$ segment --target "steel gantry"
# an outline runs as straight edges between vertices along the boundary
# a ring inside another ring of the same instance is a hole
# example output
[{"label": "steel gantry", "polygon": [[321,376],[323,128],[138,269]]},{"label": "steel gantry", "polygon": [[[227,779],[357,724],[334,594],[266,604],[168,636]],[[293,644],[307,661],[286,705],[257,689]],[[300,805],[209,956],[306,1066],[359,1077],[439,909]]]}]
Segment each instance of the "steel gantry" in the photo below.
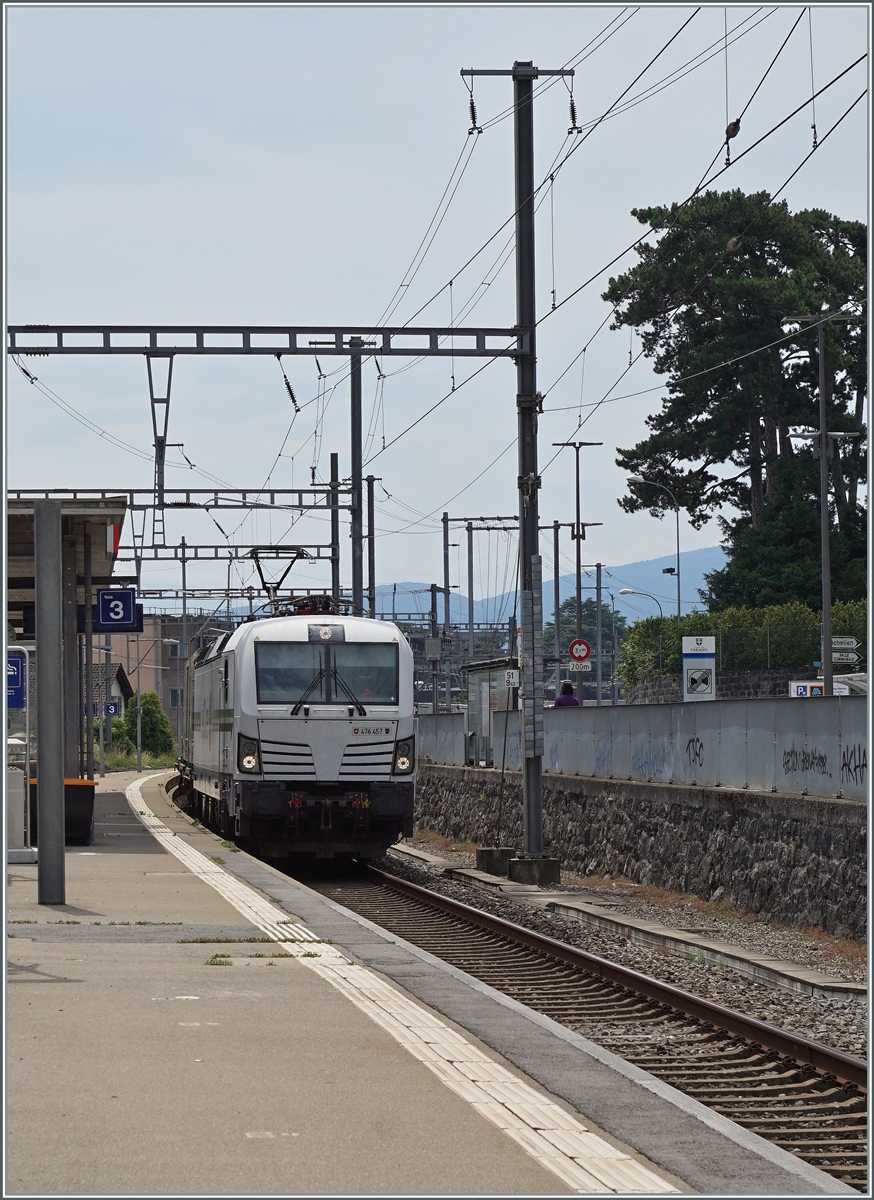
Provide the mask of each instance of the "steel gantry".
[{"label": "steel gantry", "polygon": [[351,478],[350,511],[352,551],[352,592],[357,611],[364,612],[361,367],[364,357],[466,357],[527,359],[533,346],[533,329],[497,327],[312,326],[92,325],[8,325],[8,352],[14,356],[79,355],[142,355],[146,358],[155,451],[155,480],[153,499],[155,540],[164,542],[164,518],[168,493],[163,483],[168,432],[173,359],[177,355],[269,355],[281,360],[284,355],[340,355],[349,357]]}]

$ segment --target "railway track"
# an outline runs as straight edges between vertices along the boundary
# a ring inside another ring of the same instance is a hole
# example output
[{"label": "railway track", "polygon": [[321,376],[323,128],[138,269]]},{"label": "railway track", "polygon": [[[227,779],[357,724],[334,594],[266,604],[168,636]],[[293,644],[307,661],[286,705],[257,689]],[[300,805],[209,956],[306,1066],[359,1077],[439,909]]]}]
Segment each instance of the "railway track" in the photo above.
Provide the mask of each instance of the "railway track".
[{"label": "railway track", "polygon": [[718,1112],[862,1192],[867,1187],[867,1062],[719,1005],[375,869],[370,867],[362,877],[308,885],[393,933],[614,1052]]}]

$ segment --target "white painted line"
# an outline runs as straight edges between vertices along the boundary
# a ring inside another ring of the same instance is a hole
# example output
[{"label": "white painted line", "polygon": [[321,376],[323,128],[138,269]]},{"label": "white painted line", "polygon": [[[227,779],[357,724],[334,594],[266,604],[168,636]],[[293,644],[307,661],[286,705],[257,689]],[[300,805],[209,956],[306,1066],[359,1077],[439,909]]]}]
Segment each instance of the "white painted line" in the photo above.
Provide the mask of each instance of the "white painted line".
[{"label": "white painted line", "polygon": [[[584,1124],[440,1021],[433,1013],[405,996],[369,968],[350,962],[340,949],[324,942],[302,924],[289,921],[284,912],[171,832],[146,806],[138,779],[125,790],[130,807],[159,842],[281,948],[331,984],[403,1046],[449,1088],[526,1150],[529,1155],[578,1193],[677,1194],[679,1189],[587,1129]],[[270,1133],[248,1133],[251,1138],[271,1137]]]}]

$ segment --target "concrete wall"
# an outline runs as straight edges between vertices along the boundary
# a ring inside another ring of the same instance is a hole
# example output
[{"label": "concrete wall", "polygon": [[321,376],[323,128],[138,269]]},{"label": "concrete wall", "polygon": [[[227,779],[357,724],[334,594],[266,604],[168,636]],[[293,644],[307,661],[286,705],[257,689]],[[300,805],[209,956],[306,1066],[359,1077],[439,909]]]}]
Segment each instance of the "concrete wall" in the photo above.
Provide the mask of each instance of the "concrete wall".
[{"label": "concrete wall", "polygon": [[[764,918],[826,929],[830,933],[862,939],[866,936],[867,804],[858,801],[692,786],[561,776],[547,772],[544,777],[544,834],[547,853],[560,855],[564,866],[584,874],[620,875],[709,899],[725,898]],[[522,793],[519,771],[486,770],[461,767],[425,766],[420,770],[416,801],[416,826],[433,828],[456,840],[473,839],[484,845],[521,845]],[[692,709],[715,708],[715,703],[685,706]],[[798,708],[816,707],[803,701]]]},{"label": "concrete wall", "polygon": [[[667,705],[636,705],[547,709],[544,714],[544,770],[553,774],[827,797],[865,799],[868,793],[867,698],[853,696],[803,700],[787,697],[771,700],[733,700]],[[458,713],[448,717],[420,718],[419,754],[422,761],[458,766],[467,764]],[[495,768],[503,762],[507,770],[521,770],[521,744],[519,713],[492,713]],[[506,756],[503,751],[506,722]]]}]

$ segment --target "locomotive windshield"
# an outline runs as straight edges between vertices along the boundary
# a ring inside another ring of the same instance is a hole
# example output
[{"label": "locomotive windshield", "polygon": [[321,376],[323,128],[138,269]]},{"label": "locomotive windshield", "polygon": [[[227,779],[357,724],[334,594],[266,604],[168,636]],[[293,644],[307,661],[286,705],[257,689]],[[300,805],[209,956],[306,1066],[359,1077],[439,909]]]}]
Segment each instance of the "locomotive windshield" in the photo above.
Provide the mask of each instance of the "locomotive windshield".
[{"label": "locomotive windshield", "polygon": [[307,704],[343,703],[352,698],[361,704],[398,705],[398,645],[389,643],[340,643],[329,645],[294,642],[258,642],[255,647],[257,698],[259,704],[296,704],[305,698]]}]

